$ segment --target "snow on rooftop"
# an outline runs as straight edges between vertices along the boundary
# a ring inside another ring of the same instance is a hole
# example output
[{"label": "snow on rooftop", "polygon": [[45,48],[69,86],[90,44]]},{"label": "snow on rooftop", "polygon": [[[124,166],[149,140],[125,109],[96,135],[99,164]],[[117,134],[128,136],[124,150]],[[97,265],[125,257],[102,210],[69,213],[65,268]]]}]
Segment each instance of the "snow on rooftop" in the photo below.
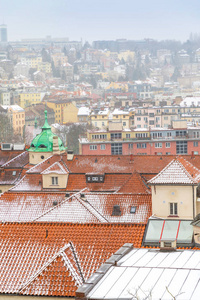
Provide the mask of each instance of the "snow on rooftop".
[{"label": "snow on rooftop", "polygon": [[199,262],[199,251],[191,250],[178,250],[175,252],[162,252],[158,249],[134,249],[122,258],[122,259],[117,262],[116,266],[112,266],[88,294],[88,299],[173,299],[172,295],[176,295],[176,299],[199,299],[200,291],[200,285],[199,276],[200,270],[198,262]]},{"label": "snow on rooftop", "polygon": [[200,106],[200,97],[186,97],[185,99],[181,101],[180,106],[183,107],[189,107],[196,106]]},{"label": "snow on rooftop", "polygon": [[9,109],[10,108],[14,111],[20,111],[18,112],[22,111],[20,112],[24,111],[24,109],[18,105],[3,105],[1,106],[5,109]]},{"label": "snow on rooftop", "polygon": [[86,115],[86,116],[90,115],[90,108],[86,107],[80,107],[78,112],[78,116]]}]

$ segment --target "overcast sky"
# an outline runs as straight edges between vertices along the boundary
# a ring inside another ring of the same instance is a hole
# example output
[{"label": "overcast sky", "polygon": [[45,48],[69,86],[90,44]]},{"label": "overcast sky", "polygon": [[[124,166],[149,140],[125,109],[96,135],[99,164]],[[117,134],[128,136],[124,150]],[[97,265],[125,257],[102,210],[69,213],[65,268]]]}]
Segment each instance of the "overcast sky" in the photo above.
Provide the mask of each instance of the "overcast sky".
[{"label": "overcast sky", "polygon": [[196,33],[200,33],[200,0],[103,0],[9,0],[0,0],[0,23],[5,23],[8,27],[8,41],[18,40],[25,38],[40,38],[49,35],[53,37],[69,37],[70,40],[78,40],[89,41],[105,39],[115,39],[119,38],[136,39],[151,38],[160,40],[167,39],[175,39],[183,41],[187,40],[191,32]]}]

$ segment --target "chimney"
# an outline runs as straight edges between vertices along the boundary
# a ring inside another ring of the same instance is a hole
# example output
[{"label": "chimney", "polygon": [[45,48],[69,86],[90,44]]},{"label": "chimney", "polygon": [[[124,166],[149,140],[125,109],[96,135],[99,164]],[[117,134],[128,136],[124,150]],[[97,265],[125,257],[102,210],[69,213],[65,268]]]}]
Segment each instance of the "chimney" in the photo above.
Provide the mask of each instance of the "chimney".
[{"label": "chimney", "polygon": [[191,154],[191,158],[194,158],[194,151],[192,151]]},{"label": "chimney", "polygon": [[68,150],[67,153],[67,160],[73,160],[74,155],[73,150]]},{"label": "chimney", "polygon": [[59,154],[60,153],[59,149],[58,140],[58,136],[53,136],[53,154]]}]

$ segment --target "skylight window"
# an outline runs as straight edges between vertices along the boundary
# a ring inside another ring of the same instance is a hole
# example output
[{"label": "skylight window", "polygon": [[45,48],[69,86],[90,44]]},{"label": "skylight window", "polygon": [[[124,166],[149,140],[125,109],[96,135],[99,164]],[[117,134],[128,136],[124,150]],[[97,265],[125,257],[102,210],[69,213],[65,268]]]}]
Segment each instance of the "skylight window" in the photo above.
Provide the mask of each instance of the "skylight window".
[{"label": "skylight window", "polygon": [[136,206],[132,206],[130,209],[130,213],[133,214],[137,213],[136,212]]},{"label": "skylight window", "polygon": [[16,171],[13,171],[12,174],[14,176],[16,176]]},{"label": "skylight window", "polygon": [[147,246],[159,246],[160,241],[169,240],[176,240],[177,246],[180,247],[192,246],[193,242],[193,228],[191,224],[191,220],[170,220],[150,219],[147,225],[147,228],[146,233],[144,239],[144,245]]}]

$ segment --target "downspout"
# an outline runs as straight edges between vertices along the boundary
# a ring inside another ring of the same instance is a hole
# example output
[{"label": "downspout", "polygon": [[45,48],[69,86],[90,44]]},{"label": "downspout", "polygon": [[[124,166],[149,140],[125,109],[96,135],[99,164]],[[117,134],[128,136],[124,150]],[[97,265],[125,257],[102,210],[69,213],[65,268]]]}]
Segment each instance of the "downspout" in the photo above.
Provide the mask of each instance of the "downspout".
[{"label": "downspout", "polygon": [[194,185],[192,185],[193,193],[193,220],[195,217],[195,205],[194,200],[195,202],[194,195]]}]

